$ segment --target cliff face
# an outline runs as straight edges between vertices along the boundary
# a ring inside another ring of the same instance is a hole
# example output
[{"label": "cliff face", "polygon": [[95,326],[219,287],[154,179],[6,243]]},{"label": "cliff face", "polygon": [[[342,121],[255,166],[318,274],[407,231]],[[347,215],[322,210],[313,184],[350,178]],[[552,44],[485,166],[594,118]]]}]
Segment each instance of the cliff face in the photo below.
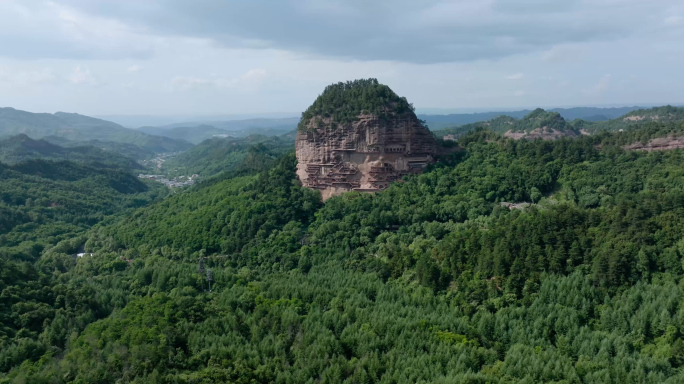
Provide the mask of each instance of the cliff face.
[{"label": "cliff face", "polygon": [[381,118],[372,114],[361,114],[355,121],[344,124],[338,124],[331,118],[318,117],[310,120],[306,127],[298,131],[296,142],[296,154],[298,161],[297,173],[304,186],[321,190],[324,200],[335,195],[351,190],[372,192],[387,188],[390,182],[397,180],[403,175],[421,172],[433,159],[436,149],[436,142],[432,135],[420,122],[412,111],[401,113],[391,113]]},{"label": "cliff face", "polygon": [[622,147],[628,150],[642,150],[647,151],[668,150],[679,149],[684,148],[684,137],[677,137],[670,136],[666,137],[655,138],[651,140],[646,144],[643,144],[640,142],[635,143]]}]

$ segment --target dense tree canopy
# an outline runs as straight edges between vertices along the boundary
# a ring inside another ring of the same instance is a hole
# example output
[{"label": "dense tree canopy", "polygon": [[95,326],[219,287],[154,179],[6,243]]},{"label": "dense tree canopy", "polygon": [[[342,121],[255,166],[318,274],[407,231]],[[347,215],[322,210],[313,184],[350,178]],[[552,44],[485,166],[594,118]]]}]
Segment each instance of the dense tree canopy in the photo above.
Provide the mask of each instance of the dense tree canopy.
[{"label": "dense tree canopy", "polygon": [[248,170],[265,169],[272,165],[278,158],[295,147],[291,138],[271,137],[253,135],[246,138],[214,138],[206,140],[192,148],[164,162],[162,169],[165,173],[173,176],[198,174],[203,177],[208,177],[216,175],[222,172],[233,172],[241,170]]},{"label": "dense tree canopy", "polygon": [[[1,257],[0,382],[63,383],[338,383],[538,383],[682,383],[684,355],[684,151],[639,152],[622,149],[630,140],[645,140],[679,131],[681,126],[654,123],[637,130],[553,141],[513,141],[488,131],[477,131],[458,140],[463,150],[443,159],[422,174],[407,178],[376,194],[348,193],[321,203],[318,193],[298,186],[292,153],[260,168],[243,168],[141,208],[106,218],[89,230],[36,249],[21,242]],[[33,214],[19,209],[7,217],[20,222]],[[72,258],[69,254],[82,245],[91,256]],[[209,292],[206,269],[213,275]]]}]

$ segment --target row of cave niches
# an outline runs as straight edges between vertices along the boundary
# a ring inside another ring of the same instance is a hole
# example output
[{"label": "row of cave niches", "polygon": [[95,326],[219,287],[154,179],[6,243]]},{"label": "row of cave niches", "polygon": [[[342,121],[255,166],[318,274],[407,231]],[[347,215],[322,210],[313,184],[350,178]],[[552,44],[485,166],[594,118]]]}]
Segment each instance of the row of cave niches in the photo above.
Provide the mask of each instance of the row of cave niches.
[{"label": "row of cave niches", "polygon": [[316,164],[308,164],[306,169],[307,175],[307,186],[316,189],[325,189],[331,187],[339,187],[351,189],[360,188],[360,183],[355,180],[349,180],[349,177],[357,174],[358,170],[354,168],[344,165],[341,160],[332,165],[332,170],[325,176],[321,174],[322,165]]},{"label": "row of cave niches", "polygon": [[326,175],[321,175],[322,165],[310,164],[306,167],[307,177],[307,187],[318,189],[324,189],[332,187],[344,188],[349,190],[368,191],[374,191],[386,189],[393,181],[399,180],[401,176],[413,173],[419,173],[426,163],[416,163],[414,167],[409,163],[409,170],[402,172],[397,171],[391,163],[385,163],[380,166],[372,166],[369,174],[371,177],[370,183],[373,188],[367,189],[362,189],[359,181],[350,178],[358,173],[357,169],[340,164],[335,164],[330,172]]}]

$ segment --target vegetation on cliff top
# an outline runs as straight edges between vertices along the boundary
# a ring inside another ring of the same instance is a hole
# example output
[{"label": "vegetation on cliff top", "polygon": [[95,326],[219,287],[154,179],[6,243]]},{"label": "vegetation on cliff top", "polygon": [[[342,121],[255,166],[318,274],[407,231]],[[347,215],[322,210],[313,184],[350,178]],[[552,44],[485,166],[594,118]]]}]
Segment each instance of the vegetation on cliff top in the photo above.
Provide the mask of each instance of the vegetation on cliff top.
[{"label": "vegetation on cliff top", "polygon": [[327,86],[324,91],[303,114],[297,129],[306,130],[311,120],[318,117],[331,118],[338,124],[346,124],[357,120],[359,115],[366,114],[372,114],[383,118],[392,114],[413,113],[414,109],[405,97],[400,97],[387,86],[379,83],[377,79],[371,78],[338,83]]}]

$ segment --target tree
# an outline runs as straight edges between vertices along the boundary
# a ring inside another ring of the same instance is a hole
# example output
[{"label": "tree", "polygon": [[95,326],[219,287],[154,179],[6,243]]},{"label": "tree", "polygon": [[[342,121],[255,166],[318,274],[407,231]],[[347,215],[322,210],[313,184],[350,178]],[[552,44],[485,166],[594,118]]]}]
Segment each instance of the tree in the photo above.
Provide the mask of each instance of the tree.
[{"label": "tree", "polygon": [[530,190],[530,198],[533,203],[536,203],[540,201],[542,197],[542,193],[540,192],[538,188],[534,187],[533,186]]}]

